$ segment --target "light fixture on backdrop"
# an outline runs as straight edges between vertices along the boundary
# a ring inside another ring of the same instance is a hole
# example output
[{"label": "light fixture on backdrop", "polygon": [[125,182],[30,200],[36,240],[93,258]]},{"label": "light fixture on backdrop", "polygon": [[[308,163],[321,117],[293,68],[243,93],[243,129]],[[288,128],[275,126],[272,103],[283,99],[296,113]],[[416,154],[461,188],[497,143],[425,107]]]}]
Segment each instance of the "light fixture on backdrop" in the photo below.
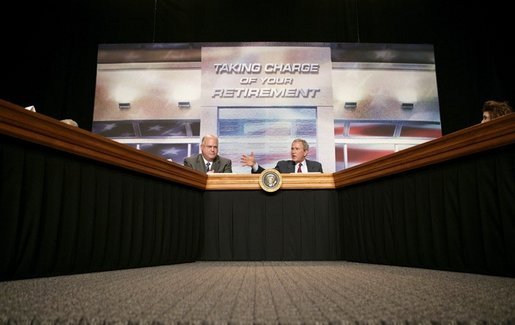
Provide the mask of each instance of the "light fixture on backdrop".
[{"label": "light fixture on backdrop", "polygon": [[345,102],[344,104],[344,108],[347,109],[356,109],[357,107],[357,102]]},{"label": "light fixture on backdrop", "polygon": [[191,107],[191,105],[189,101],[180,101],[182,102],[178,102],[178,107],[182,109],[186,109]]},{"label": "light fixture on backdrop", "polygon": [[402,103],[401,105],[401,109],[406,110],[410,110],[414,108],[414,103]]}]

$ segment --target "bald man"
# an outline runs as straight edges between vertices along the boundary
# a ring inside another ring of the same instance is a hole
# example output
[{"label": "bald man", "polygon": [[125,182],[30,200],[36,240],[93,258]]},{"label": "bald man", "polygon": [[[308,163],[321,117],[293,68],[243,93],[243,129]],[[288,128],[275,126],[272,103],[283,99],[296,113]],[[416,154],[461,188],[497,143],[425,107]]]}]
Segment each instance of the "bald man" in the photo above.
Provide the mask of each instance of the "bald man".
[{"label": "bald man", "polygon": [[200,146],[201,153],[185,158],[183,165],[205,173],[232,173],[232,162],[231,160],[218,155],[219,148],[218,145],[218,137],[214,135],[206,135],[202,138]]}]

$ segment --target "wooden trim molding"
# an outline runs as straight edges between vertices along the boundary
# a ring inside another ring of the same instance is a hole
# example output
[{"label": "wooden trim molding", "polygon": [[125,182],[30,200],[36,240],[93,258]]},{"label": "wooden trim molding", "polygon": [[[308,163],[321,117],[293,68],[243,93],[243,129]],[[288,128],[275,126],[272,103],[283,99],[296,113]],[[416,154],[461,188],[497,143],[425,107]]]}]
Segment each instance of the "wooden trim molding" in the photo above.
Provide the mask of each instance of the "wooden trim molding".
[{"label": "wooden trim molding", "polygon": [[[209,174],[206,183],[206,190],[261,190],[259,183],[259,174]],[[282,184],[281,189],[335,189],[333,178],[333,174],[309,173],[304,174],[281,174],[282,178]]]},{"label": "wooden trim molding", "polygon": [[[207,190],[260,190],[258,174],[214,174],[206,175],[178,164],[79,128],[71,126],[44,115],[26,110],[22,107],[0,100],[0,133],[17,138],[98,161],[200,189]],[[283,182],[281,189],[333,189],[372,180],[378,178],[407,171],[515,143],[515,114],[511,114],[483,124],[478,124],[431,141],[332,174],[282,174]]]},{"label": "wooden trim molding", "polygon": [[375,179],[381,177],[400,173],[419,168],[458,158],[503,146],[515,143],[515,114],[509,114],[486,123],[478,124],[428,142],[352,167],[334,174],[334,180],[336,188],[340,188],[346,186]]},{"label": "wooden trim molding", "polygon": [[68,125],[57,120],[38,113],[29,111],[21,107],[0,99],[0,133],[17,138],[98,161],[178,183],[201,189],[205,188],[207,176],[204,174],[154,155],[136,149],[74,126]]}]

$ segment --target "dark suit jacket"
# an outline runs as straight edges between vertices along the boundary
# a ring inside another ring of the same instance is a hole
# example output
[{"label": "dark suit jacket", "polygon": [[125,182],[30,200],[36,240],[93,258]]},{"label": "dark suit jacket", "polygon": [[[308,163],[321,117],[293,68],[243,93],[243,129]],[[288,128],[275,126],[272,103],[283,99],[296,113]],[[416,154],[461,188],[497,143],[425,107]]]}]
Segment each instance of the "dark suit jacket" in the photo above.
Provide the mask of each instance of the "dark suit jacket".
[{"label": "dark suit jacket", "polygon": [[[230,159],[224,158],[218,155],[213,161],[210,169],[217,173],[232,173],[232,162]],[[186,166],[202,172],[206,172],[205,167],[204,161],[201,154],[198,154],[185,158],[184,162],[184,166]]]},{"label": "dark suit jacket", "polygon": [[[283,161],[278,161],[275,167],[273,167],[281,173],[295,173],[295,169],[296,163],[292,160],[281,160]],[[319,162],[305,159],[307,160],[305,160],[308,170],[308,172],[323,172],[322,166]],[[252,173],[261,173],[261,172],[265,169],[260,166],[258,166],[258,170],[255,172],[251,168]]]}]

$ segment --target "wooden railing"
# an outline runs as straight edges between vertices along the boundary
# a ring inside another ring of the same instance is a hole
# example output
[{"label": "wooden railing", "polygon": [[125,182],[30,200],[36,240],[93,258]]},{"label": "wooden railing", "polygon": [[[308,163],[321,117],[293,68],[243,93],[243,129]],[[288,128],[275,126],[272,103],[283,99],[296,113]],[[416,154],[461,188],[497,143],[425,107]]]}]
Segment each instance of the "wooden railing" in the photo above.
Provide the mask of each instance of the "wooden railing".
[{"label": "wooden railing", "polygon": [[439,163],[445,161],[458,158],[503,146],[515,143],[515,114],[511,114],[506,116],[498,118],[486,123],[475,125],[424,143],[359,165],[336,173],[334,175],[334,181],[336,188],[371,180],[377,178],[399,173]]},{"label": "wooden railing", "polygon": [[205,189],[206,181],[206,175],[173,162],[168,161],[160,157],[141,151],[129,146],[79,128],[71,126],[41,114],[29,111],[19,106],[0,100],[0,133],[17,138],[98,161],[182,184],[201,189]]},{"label": "wooden railing", "polygon": [[[105,163],[201,189],[210,190],[259,190],[258,174],[218,174],[206,175],[156,156],[67,124],[38,113],[28,111],[21,107],[0,99],[0,133],[17,138]],[[283,182],[281,189],[334,189],[439,163],[445,161],[515,143],[515,114],[511,114],[483,124],[478,124],[431,141],[331,174],[282,174]]]},{"label": "wooden railing", "polygon": [[[206,186],[206,190],[254,190],[261,189],[259,182],[259,174],[210,174],[207,179]],[[311,173],[304,174],[281,174],[282,180],[282,184],[281,189],[335,189],[333,174]]]}]

